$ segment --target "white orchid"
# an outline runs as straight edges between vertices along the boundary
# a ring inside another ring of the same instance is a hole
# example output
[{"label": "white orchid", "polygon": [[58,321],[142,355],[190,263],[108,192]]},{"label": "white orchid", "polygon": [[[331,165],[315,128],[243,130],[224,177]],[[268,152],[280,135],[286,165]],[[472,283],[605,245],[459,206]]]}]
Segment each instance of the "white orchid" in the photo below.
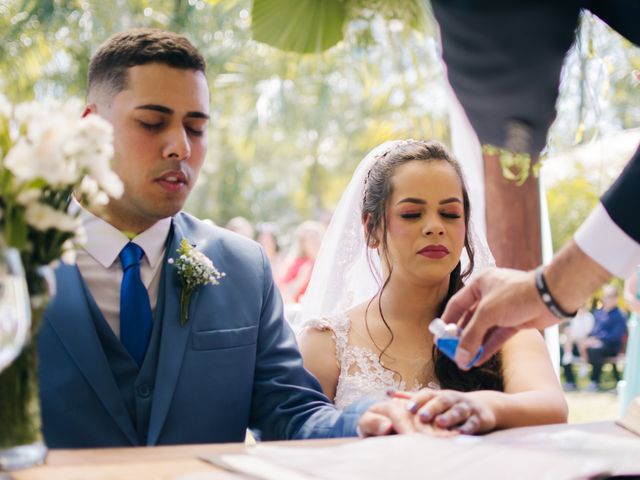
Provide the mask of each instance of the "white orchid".
[{"label": "white orchid", "polygon": [[61,260],[65,263],[70,265],[75,264],[76,256],[76,249],[74,243],[68,240],[63,243],[62,248]]},{"label": "white orchid", "polygon": [[104,205],[112,198],[119,198],[123,192],[123,186],[119,178],[111,169],[110,163],[113,155],[113,130],[110,124],[95,114],[82,117],[82,101],[70,100],[63,103],[52,101],[43,103],[31,102],[13,106],[0,94],[0,143],[6,151],[0,151],[0,209],[3,213],[0,223],[0,230],[7,244],[24,252],[35,265],[49,263],[63,255],[70,261],[72,247],[79,239],[77,212],[66,211],[73,191],[83,203],[90,205]]},{"label": "white orchid", "polygon": [[16,197],[16,201],[18,204],[26,206],[36,201],[40,198],[42,192],[36,188],[30,188],[20,192]]},{"label": "white orchid", "polygon": [[25,212],[25,219],[28,225],[40,231],[45,232],[50,229],[55,229],[64,232],[75,232],[79,225],[78,219],[67,214],[66,212],[55,209],[46,204],[35,202],[28,205]]}]

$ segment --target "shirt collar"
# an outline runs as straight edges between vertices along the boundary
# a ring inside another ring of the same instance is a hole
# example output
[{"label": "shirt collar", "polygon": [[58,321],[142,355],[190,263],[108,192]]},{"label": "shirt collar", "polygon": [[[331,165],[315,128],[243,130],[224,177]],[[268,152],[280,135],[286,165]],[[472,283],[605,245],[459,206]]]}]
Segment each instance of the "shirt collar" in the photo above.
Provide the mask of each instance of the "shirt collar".
[{"label": "shirt collar", "polygon": [[[105,268],[110,268],[117,259],[121,251],[130,240],[127,236],[115,227],[99,217],[90,212],[73,199],[71,208],[80,210],[80,220],[86,235],[85,251]],[[131,240],[142,248],[145,253],[145,257],[152,268],[161,260],[164,254],[166,240],[171,226],[171,218],[168,217],[160,220],[146,230],[139,234]]]}]

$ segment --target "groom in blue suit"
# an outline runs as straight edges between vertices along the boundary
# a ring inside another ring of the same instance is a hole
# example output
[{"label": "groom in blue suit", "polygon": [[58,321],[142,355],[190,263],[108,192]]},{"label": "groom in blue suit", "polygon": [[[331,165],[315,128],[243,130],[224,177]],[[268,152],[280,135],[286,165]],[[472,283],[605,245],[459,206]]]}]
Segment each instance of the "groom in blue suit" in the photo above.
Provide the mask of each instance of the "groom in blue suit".
[{"label": "groom in blue suit", "polygon": [[[114,126],[114,169],[125,185],[122,197],[90,211],[75,202],[87,234],[87,244],[79,251],[76,265],[62,265],[56,270],[58,294],[49,306],[39,338],[40,388],[45,442],[52,448],[125,446],[243,441],[247,427],[256,430],[263,440],[355,435],[358,422],[363,435],[410,431],[412,421],[401,402],[361,402],[340,413],[322,393],[317,380],[304,369],[293,334],[283,318],[281,298],[274,285],[268,261],[259,244],[180,212],[197,178],[206,154],[209,94],[203,57],[183,36],[156,30],[133,30],[112,36],[91,58],[86,115],[99,114]],[[217,285],[200,285],[182,307],[180,300],[182,285],[176,266],[179,245],[184,238],[226,274]],[[181,307],[189,310],[186,322],[181,325]]]}]

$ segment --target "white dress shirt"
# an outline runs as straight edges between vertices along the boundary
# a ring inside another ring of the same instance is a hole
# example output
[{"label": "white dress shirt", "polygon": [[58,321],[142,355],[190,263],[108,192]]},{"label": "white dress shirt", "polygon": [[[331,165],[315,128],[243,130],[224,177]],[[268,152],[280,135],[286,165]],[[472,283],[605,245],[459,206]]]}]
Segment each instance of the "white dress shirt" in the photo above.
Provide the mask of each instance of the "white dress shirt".
[{"label": "white dress shirt", "polygon": [[[627,278],[634,272],[636,267],[640,262],[640,245],[617,225],[600,202],[574,235],[574,239],[581,250],[613,275],[623,279]],[[630,209],[638,206],[629,205]]]},{"label": "white dress shirt", "polygon": [[[127,236],[110,224],[78,205],[81,210],[80,219],[86,233],[86,244],[77,252],[76,263],[88,288],[107,322],[119,339],[120,328],[120,290],[123,273],[118,254],[130,240]],[[171,217],[161,220],[131,240],[144,250],[144,255],[141,261],[141,279],[148,291],[154,319],[167,236],[171,225]]]}]

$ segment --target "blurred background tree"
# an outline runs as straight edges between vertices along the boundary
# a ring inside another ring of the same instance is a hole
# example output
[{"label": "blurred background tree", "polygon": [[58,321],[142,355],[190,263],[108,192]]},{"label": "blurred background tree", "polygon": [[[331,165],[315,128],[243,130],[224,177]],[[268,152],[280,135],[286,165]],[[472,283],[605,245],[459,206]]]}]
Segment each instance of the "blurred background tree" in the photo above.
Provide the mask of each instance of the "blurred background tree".
[{"label": "blurred background tree", "polygon": [[[319,218],[332,210],[357,163],[370,148],[388,139],[406,137],[435,139],[448,143],[449,133],[443,70],[439,58],[436,30],[426,3],[419,0],[312,0],[276,0],[277,9],[273,0],[0,0],[0,91],[13,101],[84,95],[88,59],[97,46],[115,31],[140,26],[167,28],[186,34],[201,50],[209,63],[208,78],[212,95],[209,152],[202,174],[186,208],[192,213],[220,224],[239,214],[254,222],[277,222],[283,232],[306,218]],[[578,43],[569,57],[563,78],[558,117],[550,133],[547,156],[552,157],[585,142],[640,125],[638,94],[640,52],[589,15],[583,20]],[[271,32],[277,41],[294,42],[279,25],[283,18],[311,28],[317,23],[304,21],[310,14],[325,20],[317,30],[318,40],[305,47],[311,54],[290,53],[253,40]],[[549,201],[552,230],[561,236],[570,235],[565,205],[560,197],[587,191],[578,184],[556,188],[556,198]],[[578,76],[587,71],[590,88]],[[574,213],[580,218],[588,211],[586,207]],[[593,193],[584,193],[590,203]],[[554,223],[568,228],[553,228]]]},{"label": "blurred background tree", "polygon": [[287,53],[251,39],[251,2],[247,0],[166,0],[162,1],[44,0],[0,1],[0,90],[12,101],[84,95],[88,58],[107,36],[126,27],[142,26],[167,28],[186,34],[201,50],[208,61],[208,78],[212,95],[209,158],[186,209],[220,224],[239,214],[254,222],[275,221],[284,229],[306,218],[317,218],[333,208],[357,164],[370,148],[387,139],[405,137],[448,139],[447,107],[443,100],[443,73],[434,39],[399,22],[366,10],[346,28],[344,40],[330,50],[314,56]]},{"label": "blurred background tree", "polygon": [[547,146],[543,156],[543,175],[548,176],[545,182],[554,252],[570,240],[576,230],[598,202],[600,196],[616,178],[640,142],[640,104],[637,100],[640,90],[640,50],[592,15],[587,13],[582,15],[575,42],[565,61],[557,104],[557,117],[549,132]]}]

